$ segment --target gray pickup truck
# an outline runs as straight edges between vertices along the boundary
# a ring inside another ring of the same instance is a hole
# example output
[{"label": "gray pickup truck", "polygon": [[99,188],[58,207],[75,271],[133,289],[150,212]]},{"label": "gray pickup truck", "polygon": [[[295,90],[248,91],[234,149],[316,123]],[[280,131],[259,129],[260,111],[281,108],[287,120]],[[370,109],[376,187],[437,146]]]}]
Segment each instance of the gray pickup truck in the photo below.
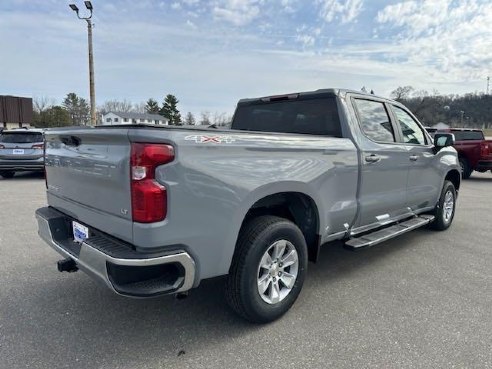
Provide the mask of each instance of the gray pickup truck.
[{"label": "gray pickup truck", "polygon": [[387,99],[348,90],[326,89],[317,91],[240,100],[230,129],[163,127],[136,125],[107,126],[70,130],[52,130],[46,134],[46,181],[48,206],[36,211],[40,237],[65,258],[57,263],[60,271],[82,270],[122,296],[151,297],[170,293],[181,294],[197,286],[205,279],[226,275],[225,292],[227,301],[238,314],[253,322],[268,322],[280,317],[292,306],[302,287],[309,261],[316,261],[320,245],[339,240],[353,250],[368,247],[427,224],[438,230],[448,229],[453,219],[461,175],[453,135],[448,133],[438,134],[432,139],[413,115],[401,104]]}]

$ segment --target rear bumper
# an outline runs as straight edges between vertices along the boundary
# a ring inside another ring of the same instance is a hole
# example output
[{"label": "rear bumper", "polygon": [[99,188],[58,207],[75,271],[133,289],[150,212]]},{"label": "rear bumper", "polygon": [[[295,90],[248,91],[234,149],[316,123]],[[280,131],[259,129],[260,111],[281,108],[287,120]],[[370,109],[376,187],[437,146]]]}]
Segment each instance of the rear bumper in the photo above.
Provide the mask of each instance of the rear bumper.
[{"label": "rear bumper", "polygon": [[110,236],[91,229],[94,233],[82,243],[74,243],[71,227],[71,218],[52,208],[47,207],[36,210],[36,216],[38,223],[38,234],[49,245],[64,257],[74,260],[80,270],[82,270],[95,279],[102,282],[115,292],[121,295],[133,297],[152,297],[166,294],[186,291],[192,288],[195,276],[195,264],[192,258],[187,252],[180,250],[173,251],[165,254],[146,254],[137,252],[129,245]]},{"label": "rear bumper", "polygon": [[44,158],[42,157],[37,159],[3,159],[5,158],[0,159],[0,170],[23,171],[40,171],[44,169]]},{"label": "rear bumper", "polygon": [[482,160],[478,161],[476,168],[477,171],[483,171],[492,170],[492,161],[486,160]]}]

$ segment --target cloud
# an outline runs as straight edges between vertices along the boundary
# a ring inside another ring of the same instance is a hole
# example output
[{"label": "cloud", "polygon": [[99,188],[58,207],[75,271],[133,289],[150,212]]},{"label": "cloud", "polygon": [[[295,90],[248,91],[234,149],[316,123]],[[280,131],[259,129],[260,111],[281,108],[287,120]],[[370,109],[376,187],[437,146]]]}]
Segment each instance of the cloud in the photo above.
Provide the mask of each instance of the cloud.
[{"label": "cloud", "polygon": [[338,0],[317,0],[317,2],[320,6],[320,11],[319,16],[327,22],[331,22],[335,20],[339,20],[343,24],[352,22],[356,20],[362,10],[363,4],[363,0],[348,0],[344,1]]},{"label": "cloud", "polygon": [[[483,88],[492,60],[492,2],[468,0],[456,1],[434,0],[388,1],[384,3],[355,0],[317,0],[310,2],[299,0],[180,0],[139,2],[137,7],[131,0],[121,0],[117,8],[103,2],[96,8],[94,36],[96,80],[96,96],[99,103],[112,99],[126,99],[138,102],[153,97],[160,100],[165,93],[174,93],[179,98],[181,111],[231,111],[238,98],[330,87],[344,87],[358,89],[365,85],[383,95],[402,85],[412,84],[418,89],[438,89],[445,93],[461,93]],[[85,25],[77,19],[68,7],[60,7],[56,0],[48,0],[44,3],[28,2],[18,8],[0,2],[0,33],[7,36],[0,39],[0,50],[10,57],[3,60],[3,69],[19,71],[1,77],[1,87],[5,93],[54,97],[59,100],[71,90],[87,98],[87,35]],[[169,11],[173,3],[180,4],[180,8]]]},{"label": "cloud", "polygon": [[196,30],[197,28],[197,27],[192,21],[188,20],[186,21],[186,25],[192,29]]},{"label": "cloud", "polygon": [[430,75],[440,76],[443,80],[470,79],[479,79],[488,73],[488,69],[492,60],[492,4],[488,2],[480,2],[473,0],[463,0],[459,2],[454,2],[450,0],[422,0],[420,1],[407,1],[387,6],[378,12],[376,19],[381,26],[383,33],[393,35],[390,40],[404,62],[427,68]]},{"label": "cloud", "polygon": [[250,23],[260,15],[260,9],[261,1],[257,0],[223,0],[217,2],[213,9],[214,18],[218,20],[223,20],[237,26],[243,26]]}]

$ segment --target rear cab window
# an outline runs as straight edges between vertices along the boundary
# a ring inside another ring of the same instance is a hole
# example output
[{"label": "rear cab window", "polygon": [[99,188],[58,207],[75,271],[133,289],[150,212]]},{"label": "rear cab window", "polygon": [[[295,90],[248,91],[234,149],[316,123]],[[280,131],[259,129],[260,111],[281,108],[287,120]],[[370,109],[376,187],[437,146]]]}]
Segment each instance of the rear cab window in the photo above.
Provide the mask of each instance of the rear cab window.
[{"label": "rear cab window", "polygon": [[457,141],[477,140],[481,141],[485,139],[484,135],[482,131],[471,131],[455,130],[451,130],[451,133],[454,134],[456,142]]},{"label": "rear cab window", "polygon": [[42,133],[38,132],[2,132],[0,135],[0,143],[16,143],[20,144],[31,143],[36,143],[43,142],[43,137]]},{"label": "rear cab window", "polygon": [[300,96],[296,98],[282,98],[278,100],[272,99],[261,99],[239,103],[236,110],[232,123],[231,128],[237,130],[268,132],[319,135],[337,137],[342,137],[339,115],[335,97],[317,96]]}]

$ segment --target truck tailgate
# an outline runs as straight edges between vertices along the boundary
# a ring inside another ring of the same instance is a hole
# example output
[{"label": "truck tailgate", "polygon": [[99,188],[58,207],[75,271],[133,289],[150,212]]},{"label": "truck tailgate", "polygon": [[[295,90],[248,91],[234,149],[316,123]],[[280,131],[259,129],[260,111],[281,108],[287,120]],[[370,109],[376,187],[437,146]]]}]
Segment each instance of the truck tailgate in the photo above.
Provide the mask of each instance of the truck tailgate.
[{"label": "truck tailgate", "polygon": [[115,234],[128,241],[132,240],[131,215],[131,198],[129,166],[130,146],[127,129],[106,129],[77,129],[64,132],[63,130],[46,133],[46,174],[48,198],[49,205],[54,207],[89,225],[97,220],[97,225],[101,230]]}]

